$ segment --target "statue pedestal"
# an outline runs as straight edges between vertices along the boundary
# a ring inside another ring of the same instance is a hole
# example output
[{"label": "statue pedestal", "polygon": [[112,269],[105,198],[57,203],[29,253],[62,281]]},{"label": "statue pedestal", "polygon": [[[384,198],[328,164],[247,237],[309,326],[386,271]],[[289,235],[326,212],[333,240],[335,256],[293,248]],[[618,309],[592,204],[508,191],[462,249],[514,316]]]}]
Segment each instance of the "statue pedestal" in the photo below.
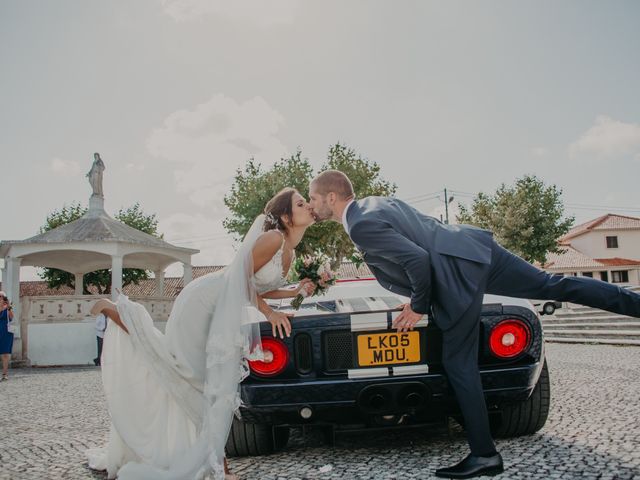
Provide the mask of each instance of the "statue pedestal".
[{"label": "statue pedestal", "polygon": [[89,204],[89,209],[86,216],[99,216],[107,213],[104,209],[104,197],[95,194],[90,197]]}]

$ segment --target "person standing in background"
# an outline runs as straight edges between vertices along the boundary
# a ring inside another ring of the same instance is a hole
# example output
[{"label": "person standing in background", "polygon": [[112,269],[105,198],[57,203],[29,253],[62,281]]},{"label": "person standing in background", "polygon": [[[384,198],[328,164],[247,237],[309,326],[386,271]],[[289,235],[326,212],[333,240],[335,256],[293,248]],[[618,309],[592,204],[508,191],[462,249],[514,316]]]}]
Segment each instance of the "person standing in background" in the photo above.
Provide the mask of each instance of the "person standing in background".
[{"label": "person standing in background", "polygon": [[11,323],[13,320],[13,313],[8,299],[6,295],[3,291],[0,291],[0,355],[2,362],[2,381],[8,380],[8,370],[11,357],[14,335]]},{"label": "person standing in background", "polygon": [[95,325],[97,342],[97,357],[92,360],[96,366],[101,366],[101,359],[103,343],[103,340],[107,324],[106,318],[104,314],[100,313],[96,317]]}]

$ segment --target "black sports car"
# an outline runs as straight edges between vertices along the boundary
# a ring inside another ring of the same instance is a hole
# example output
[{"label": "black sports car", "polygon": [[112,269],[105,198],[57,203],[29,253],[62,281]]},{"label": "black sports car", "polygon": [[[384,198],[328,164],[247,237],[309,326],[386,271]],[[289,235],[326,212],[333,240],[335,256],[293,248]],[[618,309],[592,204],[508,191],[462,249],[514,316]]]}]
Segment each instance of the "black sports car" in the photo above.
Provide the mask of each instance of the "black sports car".
[{"label": "black sports car", "polygon": [[[268,361],[251,363],[251,375],[241,384],[241,419],[235,418],[227,444],[227,454],[231,456],[262,455],[284,448],[288,440],[290,427],[302,425],[322,426],[332,434],[334,430],[411,425],[440,425],[452,416],[462,423],[456,400],[441,364],[442,332],[426,316],[411,332],[399,333],[391,327],[392,320],[399,312],[398,305],[408,299],[390,294],[374,280],[340,281],[327,295],[306,300],[294,318],[292,336],[283,340],[273,338],[270,324],[261,325],[263,347]],[[510,437],[534,433],[545,424],[549,409],[550,391],[548,370],[545,362],[543,333],[538,315],[529,301],[486,295],[481,317],[479,364],[494,436]],[[283,304],[275,307],[287,310],[288,305]]]}]

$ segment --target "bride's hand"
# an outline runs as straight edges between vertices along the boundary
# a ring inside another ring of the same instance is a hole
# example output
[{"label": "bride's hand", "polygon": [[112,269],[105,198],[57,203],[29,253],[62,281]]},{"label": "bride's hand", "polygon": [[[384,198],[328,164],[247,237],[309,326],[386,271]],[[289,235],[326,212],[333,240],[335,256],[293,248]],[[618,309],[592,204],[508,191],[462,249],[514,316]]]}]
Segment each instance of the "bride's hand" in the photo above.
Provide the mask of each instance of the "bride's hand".
[{"label": "bride's hand", "polygon": [[268,315],[267,320],[272,324],[272,332],[274,337],[278,337],[277,333],[279,332],[280,338],[284,338],[286,332],[286,337],[290,336],[292,328],[291,329],[290,317],[293,315],[288,315],[282,312],[273,311]]},{"label": "bride's hand", "polygon": [[295,295],[301,294],[305,297],[311,296],[314,292],[316,288],[316,284],[312,280],[305,278],[300,281],[298,287],[295,291]]}]

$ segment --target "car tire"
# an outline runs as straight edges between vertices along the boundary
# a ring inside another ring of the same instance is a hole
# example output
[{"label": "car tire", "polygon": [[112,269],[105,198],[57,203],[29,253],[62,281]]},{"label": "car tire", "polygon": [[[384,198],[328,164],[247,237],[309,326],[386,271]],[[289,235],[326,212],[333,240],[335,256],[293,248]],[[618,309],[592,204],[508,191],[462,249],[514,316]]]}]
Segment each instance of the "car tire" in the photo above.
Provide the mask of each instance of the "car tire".
[{"label": "car tire", "polygon": [[502,406],[500,414],[491,418],[491,424],[492,434],[496,437],[507,438],[533,434],[542,428],[546,422],[548,416],[550,404],[550,383],[548,369],[546,361],[545,361],[538,381],[530,397],[525,401],[515,404],[506,405]]},{"label": "car tire", "polygon": [[290,431],[288,427],[275,427],[269,424],[257,424],[247,423],[234,417],[232,425],[226,445],[226,454],[230,457],[237,457],[267,455],[275,452],[284,448],[288,442]]},{"label": "car tire", "polygon": [[554,304],[549,302],[550,303],[545,303],[543,307],[543,313],[546,315],[552,315],[555,311],[556,308]]}]

